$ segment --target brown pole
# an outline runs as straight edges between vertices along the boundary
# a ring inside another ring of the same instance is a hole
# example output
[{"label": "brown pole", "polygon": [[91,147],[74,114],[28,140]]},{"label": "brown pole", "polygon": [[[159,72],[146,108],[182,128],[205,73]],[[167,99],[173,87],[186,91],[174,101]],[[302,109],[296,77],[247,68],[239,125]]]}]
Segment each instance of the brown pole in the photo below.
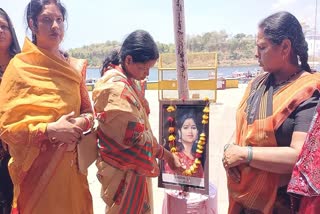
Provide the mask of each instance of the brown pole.
[{"label": "brown pole", "polygon": [[178,85],[178,89],[179,99],[189,99],[188,75],[187,64],[186,44],[185,39],[185,27],[184,4],[184,0],[174,0],[172,1],[173,5],[174,27],[175,38],[176,54],[177,79]]}]

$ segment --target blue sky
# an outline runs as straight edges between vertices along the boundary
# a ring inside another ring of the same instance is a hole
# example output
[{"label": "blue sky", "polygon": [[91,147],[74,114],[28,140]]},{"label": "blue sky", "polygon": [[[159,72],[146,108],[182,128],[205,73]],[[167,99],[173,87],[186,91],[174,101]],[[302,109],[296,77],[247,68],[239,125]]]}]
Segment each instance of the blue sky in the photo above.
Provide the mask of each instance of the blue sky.
[{"label": "blue sky", "polygon": [[[65,37],[62,47],[65,49],[73,48],[94,43],[99,43],[111,40],[122,41],[129,32],[138,29],[144,29],[150,32],[156,41],[167,43],[174,43],[173,24],[172,0],[62,0],[68,11],[68,23]],[[301,22],[305,22],[314,27],[315,19],[315,10],[316,0],[184,0],[185,14],[186,34],[191,35],[197,35],[207,32],[224,30],[229,34],[233,35],[239,33],[256,34],[257,24],[260,20],[274,12],[282,10],[286,10],[294,14]],[[26,34],[26,26],[24,18],[24,11],[29,0],[0,0],[0,6],[8,12],[15,26],[21,44]],[[320,14],[318,9],[318,19],[317,23],[320,24]]]}]

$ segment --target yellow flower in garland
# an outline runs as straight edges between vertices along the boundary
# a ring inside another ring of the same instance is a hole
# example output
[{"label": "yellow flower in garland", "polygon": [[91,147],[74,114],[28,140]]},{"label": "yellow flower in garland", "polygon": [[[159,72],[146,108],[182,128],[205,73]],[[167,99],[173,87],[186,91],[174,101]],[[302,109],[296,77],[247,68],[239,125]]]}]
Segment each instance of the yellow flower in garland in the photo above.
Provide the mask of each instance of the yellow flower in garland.
[{"label": "yellow flower in garland", "polygon": [[202,117],[203,120],[208,120],[209,119],[209,115],[208,114],[204,114]]},{"label": "yellow flower in garland", "polygon": [[172,153],[176,153],[177,151],[176,147],[174,145],[172,148],[171,146],[170,152]]},{"label": "yellow flower in garland", "polygon": [[175,137],[172,133],[170,136],[169,134],[168,140],[170,141],[174,141],[175,139]]},{"label": "yellow flower in garland", "polygon": [[201,133],[200,136],[200,140],[201,138],[205,139],[206,135],[205,133]]},{"label": "yellow flower in garland", "polygon": [[204,149],[203,145],[199,144],[197,146],[198,149],[203,150]]},{"label": "yellow flower in garland", "polygon": [[208,106],[207,106],[203,109],[203,113],[208,114],[209,114],[210,111]]},{"label": "yellow flower in garland", "polygon": [[173,112],[176,110],[174,106],[170,105],[167,107],[167,112],[170,112],[168,113]]},{"label": "yellow flower in garland", "polygon": [[[170,115],[167,119],[167,120],[169,124],[168,132],[169,134],[168,139],[170,151],[172,153],[176,153],[177,151],[175,144],[176,137],[175,136],[175,129],[174,125],[175,119],[171,116]],[[171,114],[176,111],[176,107],[172,105],[169,105],[166,110],[168,110],[166,111]]]},{"label": "yellow flower in garland", "polygon": [[201,146],[205,145],[206,141],[205,143],[205,140],[199,140],[198,143],[198,145],[202,145]]}]

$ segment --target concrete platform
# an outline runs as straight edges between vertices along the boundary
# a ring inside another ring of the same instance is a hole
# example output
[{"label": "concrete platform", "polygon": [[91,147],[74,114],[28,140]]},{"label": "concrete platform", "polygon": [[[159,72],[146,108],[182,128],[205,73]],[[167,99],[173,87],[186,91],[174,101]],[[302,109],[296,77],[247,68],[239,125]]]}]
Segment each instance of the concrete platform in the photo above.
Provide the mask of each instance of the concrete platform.
[{"label": "concrete platform", "polygon": [[[217,103],[211,104],[210,109],[210,137],[209,142],[210,146],[209,157],[209,180],[217,187],[218,195],[217,193],[218,201],[218,213],[223,214],[227,213],[228,203],[228,197],[226,183],[226,174],[221,162],[223,150],[223,146],[228,143],[235,129],[235,117],[236,109],[244,93],[246,85],[242,84],[239,84],[239,88],[235,88],[218,91],[217,99]],[[89,173],[88,177],[90,188],[92,194],[94,206],[94,213],[100,214],[104,213],[105,205],[100,196],[100,184],[95,175],[97,170],[94,164],[89,169]],[[151,113],[150,116],[150,121],[155,136],[158,138],[159,132],[159,110],[158,93],[154,90],[146,90],[146,96],[150,104]],[[163,198],[164,196],[164,189],[157,187],[157,178],[153,178],[154,208],[154,214],[161,214]]]}]

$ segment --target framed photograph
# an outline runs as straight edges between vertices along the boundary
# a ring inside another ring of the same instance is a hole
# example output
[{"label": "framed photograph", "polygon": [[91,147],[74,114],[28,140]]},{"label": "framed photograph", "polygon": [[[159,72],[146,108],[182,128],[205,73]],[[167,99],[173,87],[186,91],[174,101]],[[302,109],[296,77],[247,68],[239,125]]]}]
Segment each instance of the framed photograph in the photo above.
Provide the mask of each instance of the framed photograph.
[{"label": "framed photograph", "polygon": [[176,154],[179,158],[184,169],[184,172],[176,172],[172,170],[167,162],[163,160],[159,161],[160,175],[158,178],[158,186],[164,188],[180,190],[188,192],[195,192],[203,194],[208,194],[209,190],[209,170],[208,172],[209,159],[209,102],[202,100],[190,100],[186,101],[176,100],[160,100],[159,141],[166,149]]}]

